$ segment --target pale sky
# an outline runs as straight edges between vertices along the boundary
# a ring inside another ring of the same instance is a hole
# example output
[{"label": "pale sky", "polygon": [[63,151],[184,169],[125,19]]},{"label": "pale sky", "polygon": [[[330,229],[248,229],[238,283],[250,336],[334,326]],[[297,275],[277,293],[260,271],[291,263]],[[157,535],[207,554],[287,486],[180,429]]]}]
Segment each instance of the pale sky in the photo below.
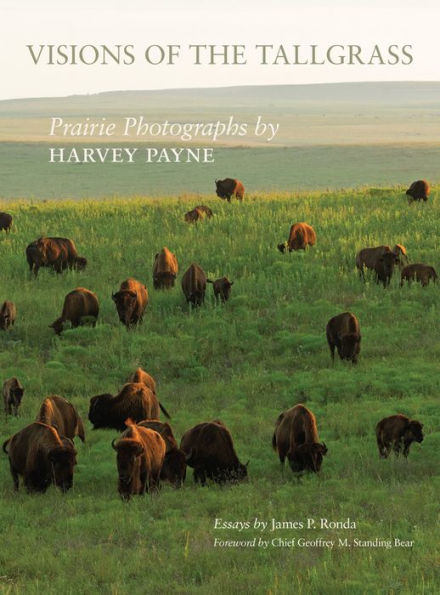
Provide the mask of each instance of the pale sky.
[{"label": "pale sky", "polygon": [[[112,90],[226,86],[239,85],[299,84],[353,81],[440,80],[438,23],[440,19],[440,2],[436,0],[283,0],[250,1],[230,0],[215,1],[197,0],[76,0],[72,4],[60,0],[0,0],[0,68],[1,74],[0,99],[23,97],[54,96],[94,93]],[[356,44],[362,46],[367,58],[376,43],[384,50],[390,45],[412,45],[413,62],[410,66],[395,65],[361,66],[259,65],[254,44],[282,45],[289,50],[294,45],[319,45],[319,52],[334,44]],[[107,65],[50,66],[42,63],[35,66],[27,49],[28,45],[53,44],[134,45],[135,63],[129,66]],[[245,44],[248,64],[239,66],[194,66],[187,49],[188,44]],[[181,57],[174,66],[151,66],[145,60],[143,54],[146,47],[155,44],[180,44]]]}]

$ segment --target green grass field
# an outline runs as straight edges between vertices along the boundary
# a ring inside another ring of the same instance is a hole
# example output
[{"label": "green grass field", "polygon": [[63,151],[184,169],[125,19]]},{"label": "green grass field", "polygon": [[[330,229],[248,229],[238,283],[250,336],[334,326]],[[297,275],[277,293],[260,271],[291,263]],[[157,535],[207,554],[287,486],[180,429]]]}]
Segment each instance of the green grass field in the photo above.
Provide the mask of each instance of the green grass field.
[{"label": "green grass field", "polygon": [[[355,273],[354,258],[360,247],[404,243],[411,261],[428,263],[439,269],[440,205],[436,186],[428,203],[408,205],[401,191],[391,188],[319,193],[255,194],[248,202],[229,204],[211,197],[52,202],[7,201],[0,206],[15,216],[11,235],[0,234],[0,298],[17,302],[17,323],[12,330],[0,334],[1,380],[18,375],[26,389],[19,418],[1,419],[1,442],[34,419],[42,399],[56,393],[72,401],[86,421],[86,444],[77,443],[78,462],[73,489],[64,496],[51,487],[45,495],[14,494],[6,456],[2,452],[0,468],[0,591],[7,593],[341,593],[438,593],[440,588],[439,543],[439,476],[440,424],[438,363],[440,354],[439,290],[435,285],[399,287],[397,273],[386,291],[370,279],[364,285]],[[230,427],[241,462],[249,460],[249,481],[237,486],[194,487],[190,469],[183,489],[177,491],[164,484],[159,495],[135,498],[126,505],[118,498],[115,456],[110,443],[117,434],[110,430],[91,431],[87,417],[89,397],[102,392],[115,393],[139,364],[158,380],[158,396],[170,413],[176,436],[200,421],[220,418]],[[277,414],[299,402],[305,403],[316,415],[321,438],[329,448],[320,473],[297,480],[287,468],[283,478],[270,442]],[[37,280],[30,279],[24,252],[27,243],[43,234],[71,237],[90,264],[86,271],[58,276],[42,269]],[[424,422],[425,441],[413,446],[408,460],[379,460],[373,428],[382,417],[400,412]],[[414,540],[413,548],[299,547],[214,548],[214,539],[259,539],[279,538],[393,540]],[[102,308],[97,326],[68,330],[58,339],[48,325],[59,316],[65,294],[79,285],[97,292]],[[357,367],[337,360],[332,367],[324,329],[329,318],[348,309],[358,315],[363,339]],[[205,306],[194,312],[186,306],[179,279],[191,262],[197,262],[212,277],[227,275],[234,283],[230,303],[216,306],[209,285]],[[151,293],[144,324],[130,333],[119,323],[111,294],[128,275],[146,283]],[[266,520],[355,520],[356,529],[308,529],[268,531],[214,529],[215,519],[253,522],[254,518]],[[152,256],[165,244],[176,254],[181,268],[176,287],[167,293],[152,290]],[[295,221],[308,221],[317,230],[317,246],[305,252],[282,255],[276,248]],[[183,213],[202,201],[214,210],[214,219],[192,226],[183,223]]]}]

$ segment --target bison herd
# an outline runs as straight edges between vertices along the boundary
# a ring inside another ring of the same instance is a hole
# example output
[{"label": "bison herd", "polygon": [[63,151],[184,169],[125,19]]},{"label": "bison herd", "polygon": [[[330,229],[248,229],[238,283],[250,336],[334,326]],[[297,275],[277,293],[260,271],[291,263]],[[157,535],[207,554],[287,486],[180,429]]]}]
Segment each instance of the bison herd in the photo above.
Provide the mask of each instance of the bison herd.
[{"label": "bison herd", "polygon": [[[94,429],[110,428],[123,433],[110,444],[116,452],[119,494],[124,499],[158,489],[161,481],[167,481],[177,488],[185,482],[187,464],[194,469],[194,482],[204,485],[208,479],[219,483],[240,481],[247,478],[247,464],[241,463],[236,453],[230,431],[219,419],[200,423],[184,433],[179,447],[169,422],[160,422],[160,411],[170,420],[170,416],[157,397],[155,380],[139,367],[116,395],[102,394],[91,397],[88,417]],[[77,455],[73,441],[76,436],[85,441],[84,424],[74,406],[62,397],[54,395],[43,400],[34,422],[4,441],[3,450],[8,455],[14,487],[18,489],[20,475],[27,490],[43,492],[52,484],[65,491],[72,487]],[[319,472],[327,449],[325,442],[320,442],[315,415],[301,403],[278,415],[271,443],[283,467],[286,457],[292,471],[297,473],[306,471]],[[415,280],[425,286],[438,278],[433,266],[420,263],[410,264],[405,247],[397,243],[392,249],[386,245],[364,248],[357,253],[355,263],[361,277],[365,281],[365,268],[374,272],[376,282],[389,286],[396,265],[401,270],[401,284]],[[87,259],[79,255],[73,240],[57,237],[41,237],[27,246],[26,257],[31,272],[36,278],[40,268],[46,267],[60,274],[67,269],[83,270],[87,265]],[[400,414],[382,419],[376,426],[376,439],[380,457],[387,458],[392,450],[407,457],[411,443],[423,441],[422,423]],[[332,360],[336,349],[340,358],[356,364],[360,353],[361,334],[358,319],[350,311],[333,316],[327,323],[326,334]],[[117,292],[111,294],[120,322],[128,328],[141,324],[148,301],[148,290],[144,284],[132,277],[122,282]],[[80,287],[66,295],[61,315],[50,326],[59,335],[68,321],[74,328],[87,321],[95,325],[99,312],[98,297],[88,289]],[[226,277],[210,280],[198,264],[192,263],[182,276],[181,285],[186,301],[196,307],[204,303],[207,282],[212,283],[215,299],[225,303],[230,297],[233,283]],[[155,289],[172,289],[179,271],[177,257],[165,246],[155,256],[153,264],[153,285]],[[292,224],[287,241],[278,245],[280,252],[303,250],[316,244],[316,231],[306,222]],[[4,381],[3,390],[5,414],[16,416],[25,390],[17,377]],[[230,202],[232,196],[242,201],[245,187],[238,179],[216,180],[216,195]],[[16,322],[16,308],[13,302],[6,300],[0,308],[0,329],[6,330]],[[431,188],[425,180],[417,180],[406,192],[410,201],[427,200]],[[213,215],[211,209],[200,204],[184,216],[186,222],[195,222]],[[0,230],[10,231],[13,217],[0,212]]]}]

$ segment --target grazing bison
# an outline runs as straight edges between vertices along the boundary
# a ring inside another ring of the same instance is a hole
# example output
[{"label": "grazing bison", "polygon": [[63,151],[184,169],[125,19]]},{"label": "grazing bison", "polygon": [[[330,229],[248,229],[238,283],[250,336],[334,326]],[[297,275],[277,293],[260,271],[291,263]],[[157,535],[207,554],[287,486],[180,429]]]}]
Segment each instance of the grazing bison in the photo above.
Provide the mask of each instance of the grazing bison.
[{"label": "grazing bison", "polygon": [[156,393],[156,383],[153,377],[142,369],[141,367],[138,367],[135,372],[131,375],[127,381],[129,383],[142,383],[146,385],[153,393]]},{"label": "grazing bison", "polygon": [[365,280],[364,268],[375,270],[376,263],[381,256],[387,253],[391,253],[392,252],[390,247],[386,245],[382,245],[372,248],[365,248],[359,251],[356,256],[356,266],[359,272],[359,275]]},{"label": "grazing bison", "polygon": [[76,247],[73,241],[67,238],[53,237],[42,237],[29,244],[26,249],[26,256],[30,270],[36,277],[40,268],[44,267],[49,268],[60,274],[67,269],[83,270],[87,265],[87,259],[78,255]]},{"label": "grazing bison", "polygon": [[117,451],[118,485],[118,491],[122,499],[129,500],[132,495],[143,494],[147,491],[157,490],[159,488],[160,474],[165,455],[166,445],[161,435],[156,431],[134,424],[131,419],[127,419],[125,423],[127,427],[119,439],[112,441],[112,447]]},{"label": "grazing bison", "polygon": [[305,250],[307,246],[313,246],[316,242],[316,234],[313,228],[306,223],[296,223],[291,226],[288,241],[278,245],[278,249],[283,253],[288,249],[289,252],[300,249]]},{"label": "grazing bison", "polygon": [[159,403],[155,394],[142,383],[127,383],[122,388],[120,392],[116,397],[109,394],[96,395],[90,399],[89,418],[95,429],[102,428],[111,428],[122,431],[125,426],[125,420],[129,418],[136,422],[148,419],[159,419],[159,409],[161,409],[166,417],[170,417],[163,406]]},{"label": "grazing bison", "polygon": [[399,257],[393,252],[386,252],[379,256],[376,260],[374,268],[376,277],[376,282],[378,283],[382,282],[384,287],[388,286],[392,277],[395,265],[399,265],[400,261]]},{"label": "grazing bison", "polygon": [[203,304],[205,296],[206,286],[206,276],[202,268],[196,264],[192,264],[183,275],[181,283],[183,292],[188,303],[192,303],[195,307]]},{"label": "grazing bison", "polygon": [[2,305],[0,312],[0,330],[7,330],[11,326],[15,325],[16,315],[16,307],[14,303],[10,301],[5,301]]},{"label": "grazing bison", "polygon": [[141,322],[143,318],[144,312],[148,302],[148,292],[146,286],[133,278],[130,278],[121,283],[119,291],[115,294],[112,293],[112,298],[116,305],[117,312],[120,320],[127,328],[134,326]]},{"label": "grazing bison", "polygon": [[19,489],[19,475],[23,476],[23,482],[28,492],[45,492],[52,482],[64,492],[71,488],[73,484],[73,473],[76,462],[76,452],[72,441],[68,438],[59,435],[55,428],[44,423],[36,422],[27,426],[3,443],[3,450],[9,457],[10,468],[15,490]]},{"label": "grazing bison", "polygon": [[190,223],[194,223],[196,222],[212,216],[212,211],[207,207],[199,206],[186,213],[184,217],[185,222]]},{"label": "grazing bison", "polygon": [[431,279],[435,282],[438,276],[433,266],[417,263],[405,266],[401,272],[401,281],[400,285],[403,286],[405,280],[406,281],[410,282],[413,280],[420,282],[423,287],[427,286]]},{"label": "grazing bison", "polygon": [[6,416],[7,414],[17,416],[19,407],[24,393],[24,389],[19,380],[15,376],[5,381],[3,385],[4,408]]},{"label": "grazing bison", "polygon": [[349,312],[345,312],[334,317],[329,320],[326,327],[326,335],[331,354],[332,360],[334,361],[335,346],[341,360],[351,360],[353,364],[356,364],[360,350],[360,343],[361,339],[359,323],[355,315]]},{"label": "grazing bison", "polygon": [[77,288],[65,296],[65,298],[61,317],[54,321],[49,327],[54,329],[55,333],[59,335],[63,331],[64,323],[69,320],[73,329],[84,323],[88,319],[92,319],[93,326],[95,326],[99,311],[99,303],[96,294],[84,288]]},{"label": "grazing bison", "polygon": [[200,423],[189,430],[183,435],[180,446],[181,450],[186,454],[186,463],[194,469],[194,481],[205,485],[207,478],[219,483],[223,483],[227,481],[237,482],[247,477],[247,462],[245,465],[240,462],[235,451],[231,435],[229,431],[221,421],[216,421]]},{"label": "grazing bison", "polygon": [[5,230],[7,234],[10,231],[12,224],[13,219],[11,215],[7,213],[4,212],[0,212],[0,231],[1,231]]},{"label": "grazing bison", "polygon": [[207,282],[213,284],[214,295],[217,301],[220,297],[220,300],[224,303],[230,298],[231,288],[234,282],[230,282],[227,277],[223,277],[213,281],[207,278]]},{"label": "grazing bison", "polygon": [[325,443],[320,443],[314,414],[302,404],[299,404],[280,414],[275,424],[275,428],[272,440],[272,446],[278,453],[281,464],[284,466],[286,455],[292,471],[297,472],[309,470],[315,472],[319,472],[322,464],[323,456],[328,452]]},{"label": "grazing bison", "polygon": [[174,287],[175,281],[178,271],[178,263],[175,255],[165,246],[161,251],[155,255],[153,267],[153,285],[155,289],[166,289]]},{"label": "grazing bison", "polygon": [[410,197],[409,202],[418,200],[418,201],[422,200],[426,202],[430,193],[430,187],[429,183],[425,180],[418,180],[413,182],[407,190],[406,195]]},{"label": "grazing bison", "polygon": [[381,420],[376,427],[376,435],[379,454],[381,458],[387,458],[390,454],[392,447],[397,457],[402,451],[404,458],[408,456],[411,443],[415,441],[421,443],[424,437],[422,430],[423,426],[419,421],[411,420],[405,415],[400,414],[387,417]]},{"label": "grazing bison", "polygon": [[85,429],[81,418],[72,404],[64,398],[56,395],[45,398],[36,417],[36,421],[41,422],[54,427],[62,437],[64,436],[73,440],[78,435],[83,443],[85,440]]},{"label": "grazing bison", "polygon": [[243,201],[245,189],[241,181],[235,179],[227,178],[223,180],[215,180],[216,188],[216,193],[219,198],[228,200],[229,203],[234,195],[238,200]]},{"label": "grazing bison", "polygon": [[157,431],[161,435],[165,442],[166,446],[166,452],[160,476],[161,480],[170,482],[174,487],[179,488],[183,485],[186,477],[186,457],[183,451],[179,449],[170,425],[156,420],[144,420],[137,425]]}]

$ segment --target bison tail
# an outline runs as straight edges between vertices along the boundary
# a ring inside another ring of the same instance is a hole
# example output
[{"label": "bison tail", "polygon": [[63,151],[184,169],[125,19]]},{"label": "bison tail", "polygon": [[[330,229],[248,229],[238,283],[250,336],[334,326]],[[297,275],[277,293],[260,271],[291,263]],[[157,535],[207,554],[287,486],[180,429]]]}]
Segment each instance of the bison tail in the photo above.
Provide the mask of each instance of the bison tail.
[{"label": "bison tail", "polygon": [[167,419],[171,419],[171,417],[167,411],[161,403],[159,401],[159,405],[161,410]]},{"label": "bison tail", "polygon": [[12,438],[9,438],[4,442],[2,447],[5,454],[8,454],[8,451],[6,449],[7,446],[11,439]]},{"label": "bison tail", "polygon": [[276,433],[277,432],[274,432],[272,438],[272,446],[275,451],[277,450]]}]

